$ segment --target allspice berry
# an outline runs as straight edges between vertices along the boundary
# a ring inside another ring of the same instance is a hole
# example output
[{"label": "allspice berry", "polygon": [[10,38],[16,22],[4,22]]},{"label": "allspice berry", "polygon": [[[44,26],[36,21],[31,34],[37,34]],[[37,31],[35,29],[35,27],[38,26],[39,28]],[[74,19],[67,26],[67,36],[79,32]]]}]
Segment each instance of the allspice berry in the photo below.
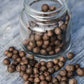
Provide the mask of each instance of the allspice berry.
[{"label": "allspice berry", "polygon": [[20,73],[21,78],[22,77],[24,77],[22,76],[26,73],[22,71]]},{"label": "allspice berry", "polygon": [[31,84],[31,82],[29,81],[25,81],[24,84]]},{"label": "allspice berry", "polygon": [[60,84],[67,84],[67,82],[65,81],[61,81]]},{"label": "allspice berry", "polygon": [[61,48],[57,47],[59,48],[55,48],[55,53],[59,53],[61,50]]},{"label": "allspice berry", "polygon": [[13,54],[11,53],[13,52],[9,52],[7,55],[8,58],[11,58]]},{"label": "allspice berry", "polygon": [[58,64],[59,60],[57,59],[53,59],[53,62],[55,65]]},{"label": "allspice berry", "polygon": [[68,72],[67,75],[68,78],[70,78],[74,76],[74,72]]},{"label": "allspice berry", "polygon": [[84,70],[82,68],[78,68],[77,71],[76,71],[78,76],[84,76]]},{"label": "allspice berry", "polygon": [[54,11],[56,9],[55,6],[51,6],[50,9],[50,11]]},{"label": "allspice berry", "polygon": [[60,28],[56,28],[55,30],[55,34],[60,35],[62,32]]},{"label": "allspice berry", "polygon": [[16,60],[19,56],[17,54],[13,54],[12,57],[13,60]]},{"label": "allspice berry", "polygon": [[45,81],[41,81],[40,84],[48,84],[47,81],[43,80]]},{"label": "allspice berry", "polygon": [[11,63],[16,66],[18,65],[18,62],[15,60]]},{"label": "allspice berry", "polygon": [[9,47],[9,51],[12,52],[14,52],[12,51],[16,48],[12,47]]},{"label": "allspice berry", "polygon": [[52,82],[54,84],[59,81],[55,78],[54,79],[53,77]]},{"label": "allspice berry", "polygon": [[52,68],[54,64],[52,63],[54,62],[50,61],[48,62],[47,63],[47,68]]},{"label": "allspice berry", "polygon": [[75,69],[73,65],[68,65],[65,67],[66,71],[71,72],[73,72]]},{"label": "allspice berry", "polygon": [[19,63],[21,62],[21,58],[19,57],[15,60]]},{"label": "allspice berry", "polygon": [[10,60],[7,58],[6,57],[3,61],[4,66],[5,65],[9,65],[10,64]]},{"label": "allspice berry", "polygon": [[8,70],[7,68],[8,72],[12,73],[15,72],[15,66],[11,64],[9,65],[8,66]]},{"label": "allspice berry", "polygon": [[55,65],[54,68],[56,72],[61,68],[57,65]]},{"label": "allspice berry", "polygon": [[41,66],[40,68],[40,72],[41,71],[43,72],[47,70],[46,66]]},{"label": "allspice berry", "polygon": [[25,71],[26,69],[26,65],[22,65],[21,68],[22,71]]},{"label": "allspice berry", "polygon": [[27,68],[26,71],[26,73],[30,75],[31,73],[32,75],[33,70],[32,72],[32,68]]},{"label": "allspice berry", "polygon": [[48,72],[51,74],[55,73],[54,72],[54,68],[48,68]]},{"label": "allspice berry", "polygon": [[39,72],[38,68],[33,68],[33,72],[34,74],[38,74]]},{"label": "allspice berry", "polygon": [[63,77],[62,76],[61,81],[66,81],[67,82],[68,81],[67,77]]},{"label": "allspice berry", "polygon": [[19,65],[16,66],[16,71],[20,72],[21,70],[21,66]]},{"label": "allspice berry", "polygon": [[41,41],[43,40],[40,40],[36,42],[37,46],[40,47],[41,47],[43,42]]},{"label": "allspice berry", "polygon": [[19,52],[19,51],[15,49],[14,51],[13,49],[13,54],[18,54]]},{"label": "allspice berry", "polygon": [[64,63],[63,62],[59,62],[58,65],[61,69],[64,65]]},{"label": "allspice berry", "polygon": [[40,79],[39,78],[35,78],[34,81],[35,83],[39,83],[40,81]]},{"label": "allspice berry", "polygon": [[44,45],[47,45],[45,46],[49,45],[49,41],[47,39],[45,42],[44,40]]},{"label": "allspice berry", "polygon": [[39,47],[35,47],[34,49],[33,47],[33,52],[35,53],[39,53],[40,52],[40,48]]},{"label": "allspice berry", "polygon": [[45,41],[49,40],[49,38],[47,34],[45,33],[43,36],[43,40]]},{"label": "allspice berry", "polygon": [[24,74],[23,77],[24,80],[27,81],[29,76],[28,74]]},{"label": "allspice berry", "polygon": [[7,49],[4,53],[5,56],[6,54],[6,57],[9,51]]},{"label": "allspice berry", "polygon": [[33,48],[31,46],[27,45],[27,48],[30,52]]},{"label": "allspice berry", "polygon": [[62,70],[58,73],[62,76],[65,77],[67,74],[66,70]]},{"label": "allspice berry", "polygon": [[70,51],[67,55],[67,57],[70,61],[74,56],[75,55],[71,52]]},{"label": "allspice berry", "polygon": [[36,63],[34,67],[36,68],[40,68],[40,64],[38,63]]},{"label": "allspice berry", "polygon": [[40,61],[40,65],[43,66],[47,65],[46,64],[46,62],[44,61]]},{"label": "allspice berry", "polygon": [[46,76],[46,79],[49,83],[52,79],[52,78],[49,74],[49,76]]},{"label": "allspice berry", "polygon": [[47,4],[43,4],[41,8],[43,12],[47,12],[49,10],[49,6]]},{"label": "allspice berry", "polygon": [[47,53],[45,49],[41,49],[40,52],[42,55],[47,55]]},{"label": "allspice berry", "polygon": [[47,34],[50,38],[53,34],[53,32],[52,31],[48,31]]},{"label": "allspice berry", "polygon": [[69,81],[69,84],[77,84],[77,80],[73,78],[74,79],[70,79]]},{"label": "allspice berry", "polygon": [[59,57],[59,61],[64,62],[65,62],[65,58],[63,57]]},{"label": "allspice berry", "polygon": [[44,75],[40,75],[39,77],[41,81],[45,80],[45,76]]},{"label": "allspice berry", "polygon": [[32,55],[28,55],[28,59],[33,60],[34,60],[34,56]]},{"label": "allspice berry", "polygon": [[45,77],[49,75],[50,75],[50,73],[46,71],[45,73],[44,71],[44,75]]},{"label": "allspice berry", "polygon": [[56,75],[58,76],[56,77],[59,82],[60,82],[62,77],[60,75]]},{"label": "allspice berry", "polygon": [[75,64],[75,69],[81,68],[80,67],[80,65],[79,64]]},{"label": "allspice berry", "polygon": [[23,51],[20,51],[19,54],[20,57],[23,57],[27,54]]},{"label": "allspice berry", "polygon": [[41,37],[39,35],[35,35],[35,40],[37,41],[41,40]]}]

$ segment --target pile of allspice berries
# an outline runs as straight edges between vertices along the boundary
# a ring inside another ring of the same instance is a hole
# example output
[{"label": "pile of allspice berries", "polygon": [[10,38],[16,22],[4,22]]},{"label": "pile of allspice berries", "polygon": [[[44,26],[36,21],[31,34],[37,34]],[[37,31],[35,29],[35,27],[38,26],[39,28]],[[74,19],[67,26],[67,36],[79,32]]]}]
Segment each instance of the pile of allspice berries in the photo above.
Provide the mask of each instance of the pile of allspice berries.
[{"label": "pile of allspice berries", "polygon": [[[9,47],[9,49],[4,52],[4,55],[8,56],[3,60],[3,64],[7,66],[7,68],[8,72],[12,73],[16,71],[20,73],[20,75],[23,79],[24,80],[24,84],[77,84],[77,80],[73,78],[75,77],[74,76],[78,75],[79,76],[84,76],[84,69],[79,66],[81,65],[77,64],[73,65],[70,64],[65,66],[65,69],[61,70],[60,69],[63,67],[66,61],[67,60],[71,60],[74,56],[75,55],[71,52],[70,51],[67,55],[67,58],[63,57],[62,56],[57,59],[53,59],[53,61],[49,61],[47,62],[43,61],[37,62],[37,60],[35,60],[33,55],[28,55],[28,57],[24,51],[20,51],[16,49],[13,47]],[[58,75],[57,76],[53,78],[53,76],[52,75],[57,72],[59,71],[60,70],[60,71]],[[11,60],[13,61],[10,61]]]}]

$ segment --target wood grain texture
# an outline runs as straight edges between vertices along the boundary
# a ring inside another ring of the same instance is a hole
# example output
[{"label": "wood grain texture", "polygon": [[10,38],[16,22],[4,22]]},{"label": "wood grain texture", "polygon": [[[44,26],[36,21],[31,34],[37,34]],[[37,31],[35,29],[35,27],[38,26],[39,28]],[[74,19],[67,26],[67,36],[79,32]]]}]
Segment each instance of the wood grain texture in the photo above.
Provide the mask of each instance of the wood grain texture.
[{"label": "wood grain texture", "polygon": [[[13,46],[13,45],[19,49],[19,50],[23,49],[21,48],[21,44],[19,42],[20,35],[19,34],[19,19],[20,11],[22,10],[23,6],[23,0],[0,0],[0,84],[23,84],[24,81],[23,80],[20,76],[19,78],[19,73],[16,72],[11,74],[7,72],[7,67],[3,65],[2,60],[6,57],[3,54],[3,52],[7,49],[8,49],[9,46]],[[81,67],[84,67],[84,0],[68,0],[69,7],[72,13],[72,45],[70,51],[73,51],[75,53],[75,57],[71,61],[67,61],[65,65],[69,64],[73,64],[77,63],[81,64]],[[78,77],[78,76],[74,78],[78,79],[78,84],[84,84],[84,77]]]}]

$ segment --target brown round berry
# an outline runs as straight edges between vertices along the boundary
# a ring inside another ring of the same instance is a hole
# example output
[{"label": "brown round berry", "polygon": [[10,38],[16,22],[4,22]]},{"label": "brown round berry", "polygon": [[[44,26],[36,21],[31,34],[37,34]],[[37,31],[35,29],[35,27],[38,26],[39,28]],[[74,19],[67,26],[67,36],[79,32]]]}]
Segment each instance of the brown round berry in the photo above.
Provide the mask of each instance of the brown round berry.
[{"label": "brown round berry", "polygon": [[48,31],[47,34],[49,37],[53,36],[53,32],[52,31]]},{"label": "brown round berry", "polygon": [[52,77],[50,76],[46,76],[46,79],[49,83],[52,79]]},{"label": "brown round berry", "polygon": [[42,40],[38,41],[36,43],[38,47],[41,47],[43,42],[42,41]]},{"label": "brown round berry", "polygon": [[10,52],[7,54],[8,59],[9,58],[11,58],[13,54]]},{"label": "brown round berry", "polygon": [[36,63],[34,67],[36,68],[40,68],[40,64],[38,63]]},{"label": "brown round berry", "polygon": [[41,40],[41,36],[35,35],[35,40],[37,41]]},{"label": "brown round berry", "polygon": [[44,76],[47,76],[51,74],[48,72],[44,72]]},{"label": "brown round berry", "polygon": [[77,71],[76,71],[78,76],[84,76],[84,70],[82,68],[78,68]]},{"label": "brown round berry", "polygon": [[69,81],[69,84],[77,84],[77,80],[73,78],[74,79],[70,79]]},{"label": "brown round berry", "polygon": [[50,9],[50,11],[54,11],[55,10],[55,6],[51,6]]},{"label": "brown round berry", "polygon": [[72,72],[68,72],[67,75],[68,78],[70,78],[74,76],[74,73]]},{"label": "brown round berry", "polygon": [[10,64],[10,60],[7,58],[6,57],[3,61],[4,66],[5,65],[9,65]]},{"label": "brown round berry", "polygon": [[40,48],[39,47],[35,47],[34,49],[33,47],[33,52],[35,53],[39,53],[40,52]]},{"label": "brown round berry", "polygon": [[21,58],[19,57],[15,60],[19,63],[21,62]]},{"label": "brown round berry", "polygon": [[55,73],[54,72],[54,68],[48,68],[48,72],[51,74]]},{"label": "brown round berry", "polygon": [[24,77],[22,76],[26,73],[22,71],[20,73],[21,78],[22,77]]},{"label": "brown round berry", "polygon": [[60,82],[62,77],[60,75],[56,75],[58,76],[56,77],[59,82]]},{"label": "brown round berry", "polygon": [[4,55],[7,55],[9,52],[7,49],[4,53]]},{"label": "brown round berry", "polygon": [[16,66],[16,71],[20,72],[21,70],[21,66],[19,65]]},{"label": "brown round berry", "polygon": [[53,55],[54,53],[53,49],[52,51],[49,51],[49,55]]},{"label": "brown round berry", "polygon": [[35,78],[34,81],[35,83],[39,83],[40,81],[40,79],[39,78]]},{"label": "brown round berry", "polygon": [[58,40],[56,40],[55,43],[56,46],[58,46],[62,43]]},{"label": "brown round berry", "polygon": [[24,84],[31,84],[31,82],[29,81],[25,81]]},{"label": "brown round berry", "polygon": [[28,74],[24,74],[23,77],[24,80],[27,81],[29,76]]},{"label": "brown round berry", "polygon": [[54,84],[59,81],[55,78],[54,79],[53,77],[52,82]]},{"label": "brown round berry", "polygon": [[67,82],[68,81],[67,77],[63,77],[62,76],[61,81],[66,81]]},{"label": "brown round berry", "polygon": [[48,52],[51,51],[52,47],[50,46],[46,48],[47,53]]},{"label": "brown round berry", "polygon": [[44,40],[44,45],[47,45],[45,46],[49,45],[49,41],[47,39],[45,42]]},{"label": "brown round berry", "polygon": [[61,68],[57,65],[55,65],[54,68],[56,72]]},{"label": "brown round berry", "polygon": [[47,34],[44,34],[43,39],[45,41],[49,40],[49,36],[48,38]]},{"label": "brown round berry", "polygon": [[33,70],[32,72],[32,68],[28,68],[27,70],[26,68],[26,73],[30,75],[31,73],[32,75]]},{"label": "brown round berry", "polygon": [[61,81],[60,84],[67,84],[67,82],[65,81]]},{"label": "brown round berry", "polygon": [[42,55],[47,55],[47,53],[45,49],[41,49],[40,52]]},{"label": "brown round berry", "polygon": [[17,54],[13,54],[12,57],[13,60],[16,60],[19,56]]},{"label": "brown round berry", "polygon": [[38,68],[33,68],[33,72],[34,74],[38,74],[39,72]]},{"label": "brown round berry", "polygon": [[26,65],[22,65],[21,68],[22,71],[25,71],[26,69]]},{"label": "brown round berry", "polygon": [[60,35],[62,32],[60,28],[56,28],[55,30],[55,34]]},{"label": "brown round berry", "polygon": [[40,75],[39,77],[41,81],[45,80],[45,76],[44,75]]},{"label": "brown round berry", "polygon": [[45,71],[48,69],[44,66],[41,66],[40,69],[40,71],[44,72]]},{"label": "brown round berry", "polygon": [[43,4],[41,8],[43,12],[47,12],[49,10],[49,6],[47,4]]},{"label": "brown round berry", "polygon": [[31,51],[33,48],[31,46],[27,45],[27,50]]},{"label": "brown round berry", "polygon": [[12,51],[16,49],[13,47],[9,47],[9,51],[12,52],[14,52]]},{"label": "brown round berry", "polygon": [[11,63],[16,66],[18,65],[18,62],[15,60]]},{"label": "brown round berry", "polygon": [[63,62],[59,62],[58,64],[61,69],[64,65],[64,63]]},{"label": "brown round berry", "polygon": [[8,66],[8,72],[12,73],[15,72],[15,66],[11,64],[9,65]]},{"label": "brown round berry", "polygon": [[45,66],[46,64],[46,62],[45,61],[41,61],[40,64],[41,66]]},{"label": "brown round berry", "polygon": [[65,58],[63,57],[59,57],[59,61],[64,62],[65,62]]},{"label": "brown round berry", "polygon": [[59,60],[57,59],[53,59],[53,62],[55,65],[58,64]]},{"label": "brown round berry", "polygon": [[54,63],[50,61],[48,62],[47,63],[47,68],[52,68],[54,64],[52,64]]},{"label": "brown round berry", "polygon": [[20,51],[19,54],[20,57],[23,57],[27,54],[23,51]]},{"label": "brown round berry", "polygon": [[61,48],[57,47],[59,48],[55,48],[55,53],[59,53],[61,50]]},{"label": "brown round berry", "polygon": [[75,69],[81,68],[80,67],[80,65],[79,64],[75,64]]},{"label": "brown round berry", "polygon": [[73,72],[75,69],[73,65],[68,65],[65,67],[66,71],[71,72]]},{"label": "brown round berry", "polygon": [[17,50],[13,50],[13,54],[18,54],[20,52]]},{"label": "brown round berry", "polygon": [[40,84],[48,84],[47,81],[43,80],[45,81],[41,81]]},{"label": "brown round berry", "polygon": [[70,51],[67,55],[67,57],[70,61],[74,56],[75,55],[71,52]]},{"label": "brown round berry", "polygon": [[67,74],[68,73],[64,70],[62,70],[58,73],[62,76],[65,77]]}]

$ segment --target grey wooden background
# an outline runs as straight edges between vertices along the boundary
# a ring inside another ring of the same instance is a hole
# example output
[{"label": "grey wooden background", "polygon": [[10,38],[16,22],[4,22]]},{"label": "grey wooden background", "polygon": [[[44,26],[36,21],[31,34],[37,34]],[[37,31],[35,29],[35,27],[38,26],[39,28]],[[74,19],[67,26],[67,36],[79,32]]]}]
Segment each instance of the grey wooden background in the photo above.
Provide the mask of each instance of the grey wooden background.
[{"label": "grey wooden background", "polygon": [[[19,30],[20,26],[19,25],[19,21],[20,11],[22,10],[23,6],[23,0],[0,0],[0,84],[23,84],[24,81],[23,80],[20,76],[19,78],[19,73],[16,72],[11,74],[7,72],[7,67],[3,65],[2,60],[6,57],[3,54],[3,52],[7,49],[8,49],[9,46],[15,46],[19,49],[22,49],[20,45],[19,38]],[[66,64],[72,63],[71,64],[79,63],[82,66],[80,67],[84,67],[84,0],[68,0],[68,4],[70,9],[72,13],[72,45],[70,51],[73,51],[75,53],[75,57],[71,61],[67,61]],[[78,84],[84,84],[84,77],[78,77],[78,76],[74,78],[78,79]]]}]

